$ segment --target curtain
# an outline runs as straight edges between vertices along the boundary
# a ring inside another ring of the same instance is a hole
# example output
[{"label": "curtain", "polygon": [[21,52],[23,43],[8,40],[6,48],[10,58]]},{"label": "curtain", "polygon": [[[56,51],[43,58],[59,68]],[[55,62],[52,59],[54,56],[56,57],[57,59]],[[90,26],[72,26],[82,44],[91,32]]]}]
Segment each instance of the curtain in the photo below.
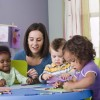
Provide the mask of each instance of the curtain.
[{"label": "curtain", "polygon": [[82,35],[87,37],[91,40],[90,27],[90,22],[89,9],[89,0],[80,0],[82,1],[81,4],[81,23]]},{"label": "curtain", "polygon": [[[65,17],[64,26],[65,24],[64,31],[64,35],[66,40],[67,40],[73,36],[74,35],[78,35],[76,34],[86,36],[87,38],[93,42],[94,47],[98,44],[95,45],[96,42],[94,38],[94,42],[93,40],[93,36],[94,37],[92,33],[94,32],[92,30],[98,31],[98,30],[93,29],[93,27],[90,27],[90,20],[91,16],[90,15],[89,0],[65,0],[65,6],[64,4],[65,10],[64,9],[65,13],[64,17],[65,15],[64,19]],[[97,56],[95,56],[100,58],[100,29],[99,28],[99,33],[98,38],[99,36],[99,41],[98,41],[99,43],[97,47],[96,54],[97,52]],[[100,0],[97,1],[99,1],[98,6],[99,4],[99,26],[100,27],[100,5]],[[92,1],[92,0],[91,1],[91,2],[95,2],[95,0]],[[94,4],[93,7],[94,8],[95,8]],[[95,28],[96,26],[94,25]]]},{"label": "curtain", "polygon": [[[100,27],[99,29],[99,59],[100,57]],[[100,26],[100,0],[99,1],[99,28]]]},{"label": "curtain", "polygon": [[65,0],[65,34],[66,40],[67,40],[73,36],[74,35],[82,35],[81,32],[81,0]]}]

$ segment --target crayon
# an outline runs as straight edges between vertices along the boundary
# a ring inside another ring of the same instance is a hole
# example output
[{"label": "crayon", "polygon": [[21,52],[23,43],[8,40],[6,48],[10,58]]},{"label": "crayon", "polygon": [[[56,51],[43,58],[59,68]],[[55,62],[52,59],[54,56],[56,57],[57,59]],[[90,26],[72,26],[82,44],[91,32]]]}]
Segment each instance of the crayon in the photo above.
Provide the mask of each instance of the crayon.
[{"label": "crayon", "polygon": [[29,96],[38,95],[40,94],[35,93],[33,94],[26,94],[23,96]]}]

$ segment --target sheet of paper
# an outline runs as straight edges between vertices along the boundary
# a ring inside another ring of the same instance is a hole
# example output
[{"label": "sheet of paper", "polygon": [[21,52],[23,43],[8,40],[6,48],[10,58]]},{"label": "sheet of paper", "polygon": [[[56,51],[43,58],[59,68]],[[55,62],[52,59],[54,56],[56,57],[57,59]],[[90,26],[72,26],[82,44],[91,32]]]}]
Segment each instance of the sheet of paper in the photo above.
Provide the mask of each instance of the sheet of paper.
[{"label": "sheet of paper", "polygon": [[39,88],[43,87],[39,84],[31,85],[24,85],[18,84],[20,85],[14,85],[10,86],[11,89],[15,89],[28,88]]},{"label": "sheet of paper", "polygon": [[8,26],[4,26],[0,25],[0,42],[8,42],[8,40],[9,28]]},{"label": "sheet of paper", "polygon": [[65,90],[61,88],[37,88],[34,90],[39,90],[44,91],[42,90],[53,92],[63,93],[64,92],[71,92],[66,90]]}]

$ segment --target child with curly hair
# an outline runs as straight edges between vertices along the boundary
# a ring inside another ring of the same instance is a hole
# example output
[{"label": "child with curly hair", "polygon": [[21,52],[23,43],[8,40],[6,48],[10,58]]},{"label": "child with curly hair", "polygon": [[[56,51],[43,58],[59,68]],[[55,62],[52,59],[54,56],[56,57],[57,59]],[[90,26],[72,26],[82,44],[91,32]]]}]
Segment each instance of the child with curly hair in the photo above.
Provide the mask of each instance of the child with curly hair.
[{"label": "child with curly hair", "polygon": [[[64,47],[63,49],[64,55],[64,59],[71,64],[76,71],[74,76],[72,78],[73,81],[65,82],[64,82],[62,86],[63,86],[64,89],[74,91],[78,89],[89,89],[93,91],[93,95],[92,100],[100,100],[100,70],[96,64],[94,63],[94,59],[96,55],[95,50],[93,48],[93,44],[84,36],[76,35],[74,36],[66,42]],[[77,81],[74,81],[75,79]]]}]

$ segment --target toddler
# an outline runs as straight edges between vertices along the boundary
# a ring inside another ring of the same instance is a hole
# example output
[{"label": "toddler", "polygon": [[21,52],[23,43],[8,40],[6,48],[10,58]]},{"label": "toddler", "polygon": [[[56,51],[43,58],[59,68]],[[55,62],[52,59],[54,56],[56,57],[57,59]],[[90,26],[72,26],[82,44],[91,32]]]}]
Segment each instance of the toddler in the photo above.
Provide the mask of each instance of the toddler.
[{"label": "toddler", "polygon": [[16,79],[22,84],[30,84],[34,81],[30,78],[28,78],[23,76],[13,67],[11,67],[11,54],[9,48],[6,46],[0,46],[0,87],[5,86],[5,85],[10,86],[14,84],[15,79]]},{"label": "toddler", "polygon": [[93,48],[93,44],[84,36],[76,35],[71,38],[71,39],[67,41],[63,49],[64,55],[65,60],[70,63],[72,67],[76,70],[75,73],[75,74],[72,79],[73,80],[77,80],[75,81],[71,81],[63,83],[63,87],[64,89],[74,91],[78,89],[89,89],[93,91],[93,95],[92,100],[100,100],[100,70],[96,64],[94,63],[94,59],[96,54],[94,49]]},{"label": "toddler", "polygon": [[54,39],[51,44],[50,47],[50,51],[51,55],[52,63],[47,65],[46,66],[43,72],[40,76],[39,78],[40,82],[43,82],[41,83],[45,82],[50,84],[54,84],[54,83],[62,81],[60,82],[62,82],[66,81],[70,75],[73,75],[74,71],[70,65],[71,64],[69,64],[64,61],[62,49],[66,41],[65,39],[61,38],[56,38],[58,39]]}]

